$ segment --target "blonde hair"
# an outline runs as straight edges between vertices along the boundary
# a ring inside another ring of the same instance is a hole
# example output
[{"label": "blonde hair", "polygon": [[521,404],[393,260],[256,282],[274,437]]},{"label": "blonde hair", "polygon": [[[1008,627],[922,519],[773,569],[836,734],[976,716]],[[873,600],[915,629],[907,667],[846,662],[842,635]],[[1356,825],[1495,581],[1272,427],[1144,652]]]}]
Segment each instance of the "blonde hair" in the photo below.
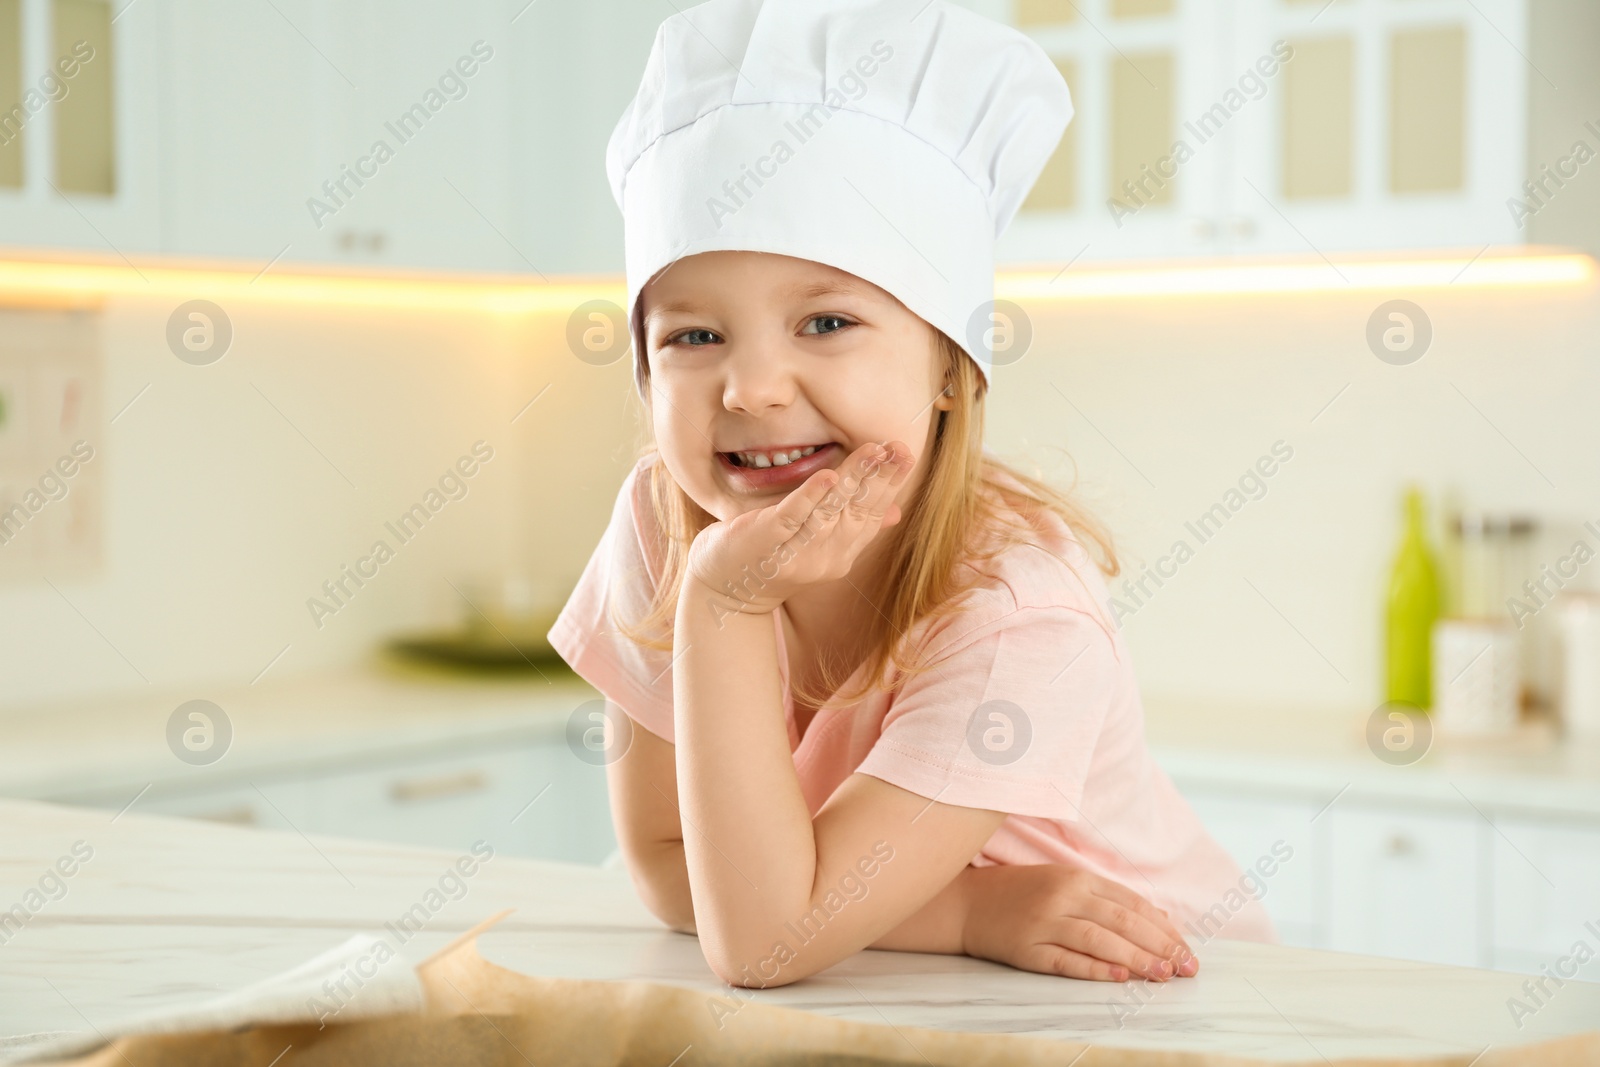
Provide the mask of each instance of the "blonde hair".
[{"label": "blonde hair", "polygon": [[[1121,572],[1109,532],[1065,493],[984,453],[982,444],[987,381],[976,363],[943,332],[930,328],[955,400],[948,411],[939,411],[928,470],[898,524],[887,529],[889,563],[875,588],[862,591],[874,601],[865,675],[866,687],[852,695],[834,691],[848,679],[851,666],[826,659],[821,664],[821,691],[811,693],[802,685],[793,698],[812,707],[839,700],[856,701],[875,688],[887,688],[884,678],[891,663],[896,672],[921,672],[932,665],[907,663],[900,641],[920,619],[941,617],[959,610],[954,600],[981,575],[974,567],[972,580],[960,580],[961,564],[988,560],[1015,544],[1037,544],[1038,519],[1051,512],[1075,533],[1087,535],[1099,553],[1095,563],[1108,578]],[[690,545],[699,532],[716,520],[681,489],[665,468],[651,434],[637,458],[649,458],[650,495],[658,527],[665,535],[663,568],[648,613],[638,621],[611,619],[622,633],[643,646],[670,651],[680,585]],[[647,361],[639,358],[638,382],[649,388]],[[1003,483],[1007,475],[1022,491]],[[877,603],[887,590],[887,603]]]}]

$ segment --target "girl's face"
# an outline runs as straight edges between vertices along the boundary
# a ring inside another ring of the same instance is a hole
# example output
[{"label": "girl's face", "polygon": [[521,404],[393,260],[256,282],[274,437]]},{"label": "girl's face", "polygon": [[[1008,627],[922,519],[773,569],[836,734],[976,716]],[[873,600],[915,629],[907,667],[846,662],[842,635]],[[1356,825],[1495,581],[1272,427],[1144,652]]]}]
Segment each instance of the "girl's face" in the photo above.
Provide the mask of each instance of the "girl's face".
[{"label": "girl's face", "polygon": [[926,472],[937,411],[948,409],[935,330],[888,292],[845,271],[805,259],[751,251],[715,251],[679,259],[645,286],[642,295],[654,437],[670,474],[697,504],[721,521],[774,504],[818,470],[838,467],[864,443],[900,440],[912,451],[915,465],[894,499],[904,512]]}]

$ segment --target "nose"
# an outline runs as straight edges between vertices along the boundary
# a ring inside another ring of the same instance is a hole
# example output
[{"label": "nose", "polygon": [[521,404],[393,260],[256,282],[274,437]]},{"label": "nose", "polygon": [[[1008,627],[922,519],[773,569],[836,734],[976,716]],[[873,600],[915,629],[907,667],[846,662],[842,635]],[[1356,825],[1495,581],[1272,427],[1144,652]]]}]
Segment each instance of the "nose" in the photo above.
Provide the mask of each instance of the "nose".
[{"label": "nose", "polygon": [[772,409],[781,409],[793,402],[796,388],[792,369],[777,344],[758,341],[748,341],[732,346],[723,363],[725,371],[723,401],[726,410],[758,415]]}]

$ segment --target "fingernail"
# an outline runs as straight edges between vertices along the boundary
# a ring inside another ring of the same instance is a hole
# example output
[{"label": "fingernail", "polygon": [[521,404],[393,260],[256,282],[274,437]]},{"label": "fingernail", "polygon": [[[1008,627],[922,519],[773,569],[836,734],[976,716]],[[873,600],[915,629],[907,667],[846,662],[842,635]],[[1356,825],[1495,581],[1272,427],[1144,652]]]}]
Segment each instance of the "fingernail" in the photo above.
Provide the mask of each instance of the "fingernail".
[{"label": "fingernail", "polygon": [[1178,973],[1183,976],[1190,977],[1194,975],[1198,969],[1198,960],[1191,956],[1186,956],[1179,966]]}]

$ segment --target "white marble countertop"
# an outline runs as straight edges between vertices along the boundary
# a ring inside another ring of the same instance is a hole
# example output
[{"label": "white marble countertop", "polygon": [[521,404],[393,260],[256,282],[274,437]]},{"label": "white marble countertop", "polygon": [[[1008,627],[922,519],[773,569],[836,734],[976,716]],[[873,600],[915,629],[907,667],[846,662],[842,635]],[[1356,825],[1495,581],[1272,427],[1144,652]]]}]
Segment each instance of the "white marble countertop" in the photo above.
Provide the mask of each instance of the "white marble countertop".
[{"label": "white marble countertop", "polygon": [[1533,722],[1506,736],[1434,736],[1425,754],[1413,764],[1395,765],[1378,758],[1368,746],[1366,730],[1371,709],[1280,709],[1144,695],[1148,740],[1158,761],[1180,785],[1254,786],[1278,794],[1299,793],[1320,802],[1366,800],[1464,808],[1470,803],[1486,814],[1514,814],[1600,821],[1600,740],[1563,738],[1545,722]]},{"label": "white marble countertop", "polygon": [[[0,735],[8,758],[0,764],[0,796],[58,800],[127,788],[129,796],[150,781],[180,781],[187,787],[316,770],[319,765],[345,766],[361,760],[445,755],[451,749],[507,740],[561,736],[572,709],[599,694],[564,667],[544,668],[542,676],[472,676],[385,666],[380,660],[317,674],[233,688],[145,691],[102,698],[88,698],[0,710]],[[215,702],[229,718],[233,737],[225,756],[211,765],[193,766],[177,760],[167,742],[167,721],[179,704],[198,698]]]},{"label": "white marble countertop", "polygon": [[[0,732],[8,759],[0,763],[0,795],[40,799],[131,796],[149,782],[179,782],[186,788],[315,771],[317,766],[432,755],[503,739],[558,737],[574,707],[599,696],[587,683],[561,668],[546,668],[543,677],[480,678],[394,669],[372,662],[319,674],[213,691],[145,692],[112,698],[85,699],[0,710]],[[1600,742],[1563,740],[1536,728],[1507,739],[1437,738],[1425,758],[1409,767],[1385,764],[1366,747],[1362,709],[1318,712],[1146,696],[1147,734],[1157,759],[1181,786],[1211,784],[1303,794],[1322,803],[1337,796],[1464,806],[1468,800],[1486,814],[1506,812],[1600,821]],[[215,701],[230,716],[234,737],[225,758],[199,768],[178,761],[166,744],[166,722],[179,703],[198,697]]]},{"label": "white marble countertop", "polygon": [[[287,969],[360,931],[383,934],[400,915],[423,901],[456,856],[442,852],[19,801],[0,801],[0,909],[19,901],[77,841],[93,855],[0,946],[0,1044],[18,1047],[20,1034],[91,1030],[138,1012],[184,1005]],[[873,1023],[1031,1035],[1152,1049],[1218,1050],[1292,1062],[1358,1056],[1466,1053],[1600,1027],[1600,985],[1567,982],[1519,1029],[1507,1010],[1507,998],[1522,996],[1523,976],[1281,947],[1215,941],[1195,946],[1203,964],[1198,977],[1157,985],[1092,983],[1032,974],[962,957],[866,952],[794,986],[753,993],[760,1001]],[[518,911],[478,942],[483,957],[501,966],[539,976],[660,981],[730,995],[704,964],[695,938],[666,931],[641,907],[623,872],[495,857],[465,880],[465,893],[433,910],[424,929],[397,947],[413,964],[474,923],[508,906]]]}]

